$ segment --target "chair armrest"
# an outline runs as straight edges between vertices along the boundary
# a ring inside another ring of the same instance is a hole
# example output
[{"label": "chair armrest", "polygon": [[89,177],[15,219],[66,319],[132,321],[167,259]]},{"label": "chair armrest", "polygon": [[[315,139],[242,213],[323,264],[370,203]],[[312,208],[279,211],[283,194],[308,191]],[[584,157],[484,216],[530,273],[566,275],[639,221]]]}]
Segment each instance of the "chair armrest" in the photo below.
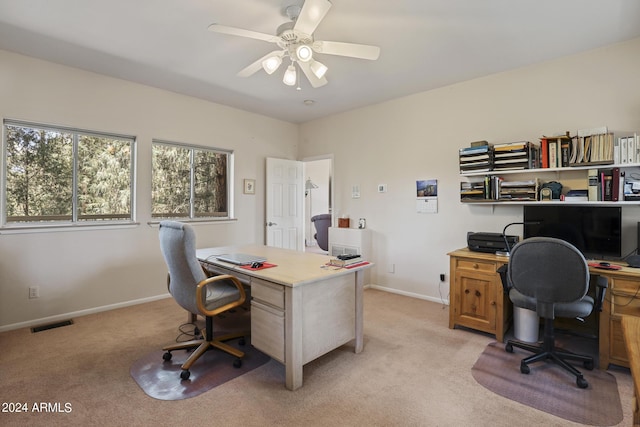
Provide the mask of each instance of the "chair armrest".
[{"label": "chair armrest", "polygon": [[[213,276],[199,282],[196,289],[196,301],[198,310],[206,316],[214,316],[235,307],[242,305],[246,299],[246,292],[240,280],[234,276],[228,275],[223,275]],[[225,281],[230,281],[238,290],[240,295],[239,299],[223,306],[219,307],[214,310],[207,310],[204,305],[204,301],[205,299],[203,293],[207,286],[215,282],[224,280]]]},{"label": "chair armrest", "polygon": [[600,312],[602,311],[606,292],[606,290],[608,287],[608,279],[604,276],[596,275],[596,300],[594,306],[594,310]]},{"label": "chair armrest", "polygon": [[509,286],[507,274],[508,268],[508,264],[504,264],[496,270],[499,274],[501,279],[504,294],[508,295],[509,291],[511,287]]}]

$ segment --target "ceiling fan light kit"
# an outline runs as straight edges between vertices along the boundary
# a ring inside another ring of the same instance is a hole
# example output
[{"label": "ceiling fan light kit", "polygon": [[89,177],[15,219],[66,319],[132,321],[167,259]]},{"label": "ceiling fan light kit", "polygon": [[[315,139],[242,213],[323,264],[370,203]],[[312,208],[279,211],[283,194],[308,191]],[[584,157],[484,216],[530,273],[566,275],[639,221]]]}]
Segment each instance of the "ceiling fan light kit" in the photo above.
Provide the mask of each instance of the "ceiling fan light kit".
[{"label": "ceiling fan light kit", "polygon": [[282,58],[276,55],[273,55],[262,61],[262,66],[265,71],[269,75],[274,73],[279,67],[282,62]]},{"label": "ceiling fan light kit", "polygon": [[289,86],[293,86],[296,84],[297,78],[297,73],[295,67],[293,64],[289,65],[283,76],[283,83]]},{"label": "ceiling fan light kit", "polygon": [[237,74],[242,77],[247,77],[254,74],[261,68],[268,74],[272,74],[281,66],[283,56],[288,56],[291,62],[283,76],[283,83],[290,86],[294,86],[298,80],[296,63],[314,89],[323,86],[328,83],[325,77],[328,67],[314,58],[314,52],[323,54],[343,56],[371,60],[375,60],[379,57],[380,49],[376,46],[349,43],[325,41],[314,41],[313,34],[316,29],[331,7],[329,0],[306,0],[302,8],[294,5],[286,8],[285,12],[291,21],[283,24],[278,27],[276,36],[233,27],[229,27],[217,24],[210,25],[209,30],[213,32],[256,39],[276,44],[282,50],[272,52],[254,62]]},{"label": "ceiling fan light kit", "polygon": [[312,71],[318,79],[322,79],[328,69],[325,65],[319,62],[319,61],[314,60],[310,63],[310,67]]}]

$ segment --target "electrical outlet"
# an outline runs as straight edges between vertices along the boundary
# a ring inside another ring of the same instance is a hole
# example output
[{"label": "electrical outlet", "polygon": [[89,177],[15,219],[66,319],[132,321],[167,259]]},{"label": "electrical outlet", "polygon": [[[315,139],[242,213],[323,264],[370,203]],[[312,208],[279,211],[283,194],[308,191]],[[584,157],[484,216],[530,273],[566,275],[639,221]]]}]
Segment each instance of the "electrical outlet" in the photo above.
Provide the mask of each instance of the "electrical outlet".
[{"label": "electrical outlet", "polygon": [[34,287],[29,287],[29,297],[30,299],[39,298],[40,296],[40,288],[37,286],[32,286]]},{"label": "electrical outlet", "polygon": [[388,267],[388,273],[395,273],[395,264],[391,263],[390,263]]},{"label": "electrical outlet", "polygon": [[443,282],[445,281],[445,275],[446,274],[442,273],[440,275],[440,281]]}]

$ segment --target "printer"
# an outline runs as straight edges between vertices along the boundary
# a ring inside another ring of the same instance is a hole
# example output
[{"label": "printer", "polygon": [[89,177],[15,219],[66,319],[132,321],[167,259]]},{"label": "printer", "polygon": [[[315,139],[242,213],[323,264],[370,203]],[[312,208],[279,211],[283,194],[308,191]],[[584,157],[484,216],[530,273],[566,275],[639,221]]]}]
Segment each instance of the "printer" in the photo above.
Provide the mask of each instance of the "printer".
[{"label": "printer", "polygon": [[[508,252],[519,240],[519,236],[511,235],[503,235],[502,233],[484,232],[467,232],[467,243],[469,250],[479,252],[493,253],[500,252]],[[507,248],[507,241],[509,246]]]}]

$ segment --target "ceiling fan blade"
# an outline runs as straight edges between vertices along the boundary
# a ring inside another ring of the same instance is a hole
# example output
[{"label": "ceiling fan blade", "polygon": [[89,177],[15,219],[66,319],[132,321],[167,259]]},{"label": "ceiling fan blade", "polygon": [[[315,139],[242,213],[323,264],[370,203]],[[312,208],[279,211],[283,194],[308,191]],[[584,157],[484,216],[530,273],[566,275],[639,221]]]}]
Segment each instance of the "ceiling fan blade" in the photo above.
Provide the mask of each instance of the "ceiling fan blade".
[{"label": "ceiling fan blade", "polygon": [[380,54],[380,48],[376,46],[349,43],[326,41],[315,41],[312,46],[313,50],[319,53],[343,56],[351,57],[370,60],[377,60]]},{"label": "ceiling fan blade", "polygon": [[236,74],[240,77],[248,77],[252,75],[264,67],[262,67],[262,62],[269,57],[276,55],[281,57],[284,55],[284,51],[280,51],[276,50],[265,55],[248,66]]},{"label": "ceiling fan blade", "polygon": [[306,62],[302,62],[298,61],[297,63],[309,81],[313,88],[317,88],[326,85],[328,82],[324,76],[319,80],[310,68],[310,63]]},{"label": "ceiling fan blade", "polygon": [[231,35],[250,38],[276,43],[280,39],[276,36],[267,34],[239,28],[226,26],[217,24],[211,24],[208,28],[209,31]]},{"label": "ceiling fan blade", "polygon": [[327,0],[306,0],[294,25],[294,30],[298,31],[307,35],[312,35],[315,30],[326,14],[331,7],[331,3]]}]

